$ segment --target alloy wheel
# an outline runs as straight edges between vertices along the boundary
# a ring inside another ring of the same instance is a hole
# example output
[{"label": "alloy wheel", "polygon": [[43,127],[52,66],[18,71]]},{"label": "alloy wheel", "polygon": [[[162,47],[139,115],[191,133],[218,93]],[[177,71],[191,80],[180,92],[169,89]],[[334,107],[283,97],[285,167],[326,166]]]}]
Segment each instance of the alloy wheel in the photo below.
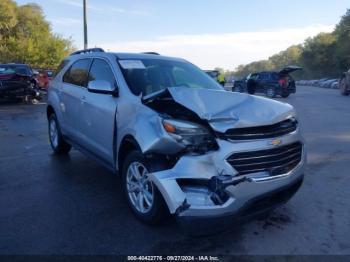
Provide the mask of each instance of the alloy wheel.
[{"label": "alloy wheel", "polygon": [[50,140],[54,148],[58,147],[58,132],[56,122],[54,119],[51,119],[49,123],[49,132]]},{"label": "alloy wheel", "polygon": [[136,162],[132,162],[129,166],[127,170],[126,181],[127,185],[127,193],[130,201],[133,207],[139,212],[144,214],[150,211],[153,205],[154,199],[154,188],[153,184],[149,179],[148,175],[149,173],[146,167],[142,163]]}]

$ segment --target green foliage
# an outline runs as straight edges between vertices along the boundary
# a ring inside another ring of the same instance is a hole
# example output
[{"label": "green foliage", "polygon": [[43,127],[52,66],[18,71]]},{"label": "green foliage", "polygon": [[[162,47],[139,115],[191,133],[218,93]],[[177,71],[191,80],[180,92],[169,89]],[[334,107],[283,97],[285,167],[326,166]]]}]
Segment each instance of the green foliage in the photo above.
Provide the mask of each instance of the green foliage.
[{"label": "green foliage", "polygon": [[335,44],[335,52],[336,66],[342,71],[346,71],[349,69],[350,65],[350,9],[348,9],[346,14],[344,15],[339,23],[336,27],[334,34],[336,36],[337,40]]},{"label": "green foliage", "polygon": [[299,65],[303,67],[303,71],[296,73],[295,77],[302,78],[306,78],[337,77],[343,72],[348,70],[350,67],[350,8],[340,21],[332,33],[321,33],[314,37],[306,39],[305,42],[301,45],[292,46],[285,50],[268,58],[267,60],[263,60],[244,65],[238,66],[234,72],[230,72],[229,74],[242,77],[248,75],[249,73],[267,70],[279,70],[288,65]]},{"label": "green foliage", "polygon": [[34,67],[47,68],[55,68],[66,55],[73,50],[71,39],[65,39],[53,33],[50,25],[45,19],[43,12],[40,6],[36,4],[28,4],[19,6],[12,0],[1,0],[0,5],[0,63],[11,62],[21,62],[30,64]]},{"label": "green foliage", "polygon": [[304,74],[311,76],[314,78],[321,78],[325,76],[337,76],[337,69],[335,65],[334,53],[335,49],[336,37],[331,33],[321,33],[313,38],[307,39],[304,44],[302,54],[299,62],[304,66],[305,70]]}]

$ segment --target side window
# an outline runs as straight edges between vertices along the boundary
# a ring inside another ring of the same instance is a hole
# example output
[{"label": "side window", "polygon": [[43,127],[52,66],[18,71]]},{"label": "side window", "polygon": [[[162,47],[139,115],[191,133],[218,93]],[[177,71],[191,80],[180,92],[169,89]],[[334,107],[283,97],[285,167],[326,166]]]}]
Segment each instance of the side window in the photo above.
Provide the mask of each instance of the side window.
[{"label": "side window", "polygon": [[269,80],[269,74],[265,73],[262,73],[261,75],[260,73],[258,79],[261,80]]},{"label": "side window", "polygon": [[112,86],[115,86],[116,85],[116,81],[113,73],[108,63],[105,61],[101,59],[94,59],[94,60],[91,67],[89,75],[89,81],[100,80],[108,81]]},{"label": "side window", "polygon": [[86,87],[88,74],[89,68],[91,61],[91,59],[83,59],[75,62],[65,74],[64,74],[63,78],[63,82],[64,82],[79,86]]},{"label": "side window", "polygon": [[259,76],[258,74],[251,74],[249,78],[250,79],[257,80]]}]

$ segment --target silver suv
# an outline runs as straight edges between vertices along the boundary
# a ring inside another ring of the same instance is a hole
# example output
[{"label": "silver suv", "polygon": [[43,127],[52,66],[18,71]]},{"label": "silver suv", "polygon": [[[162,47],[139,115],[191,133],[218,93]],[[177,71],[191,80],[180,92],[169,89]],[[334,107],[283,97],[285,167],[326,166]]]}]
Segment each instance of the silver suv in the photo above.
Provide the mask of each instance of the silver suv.
[{"label": "silver suv", "polygon": [[73,53],[62,62],[56,76],[49,86],[47,113],[50,140],[54,153],[67,154],[72,146],[92,157],[114,172],[119,173],[122,177],[123,188],[130,207],[137,217],[148,224],[162,221],[167,215],[172,214],[184,225],[206,225],[210,223],[229,224],[267,212],[288,200],[298,189],[302,183],[306,154],[293,106],[265,98],[226,91],[203,71],[185,60],[161,56],[155,53],[132,54],[128,53],[108,53],[100,49],[91,49]]}]

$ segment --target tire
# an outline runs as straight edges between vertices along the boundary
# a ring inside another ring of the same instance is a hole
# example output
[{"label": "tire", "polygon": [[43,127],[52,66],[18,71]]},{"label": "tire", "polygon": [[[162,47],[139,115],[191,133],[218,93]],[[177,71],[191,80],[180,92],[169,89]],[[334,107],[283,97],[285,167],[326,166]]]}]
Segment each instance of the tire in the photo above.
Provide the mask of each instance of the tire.
[{"label": "tire", "polygon": [[275,98],[276,96],[276,91],[275,87],[267,87],[265,91],[267,97],[270,98]]},{"label": "tire", "polygon": [[71,145],[70,145],[63,139],[59,125],[55,114],[51,114],[48,119],[49,124],[48,125],[48,129],[50,144],[55,154],[68,154],[71,149]]},{"label": "tire", "polygon": [[346,82],[346,78],[344,76],[340,81],[339,87],[342,95],[347,96],[349,95],[350,91],[350,89]]},{"label": "tire", "polygon": [[162,195],[154,184],[149,180],[147,178],[146,174],[152,171],[150,164],[146,160],[143,154],[138,151],[132,151],[127,155],[122,167],[122,187],[129,206],[136,217],[143,222],[150,225],[156,225],[162,223],[169,215],[167,207]]},{"label": "tire", "polygon": [[286,98],[289,97],[290,94],[289,91],[283,91],[281,95],[282,98]]},{"label": "tire", "polygon": [[243,93],[244,92],[243,87],[243,86],[239,84],[240,85],[235,86],[234,88],[234,92]]}]

